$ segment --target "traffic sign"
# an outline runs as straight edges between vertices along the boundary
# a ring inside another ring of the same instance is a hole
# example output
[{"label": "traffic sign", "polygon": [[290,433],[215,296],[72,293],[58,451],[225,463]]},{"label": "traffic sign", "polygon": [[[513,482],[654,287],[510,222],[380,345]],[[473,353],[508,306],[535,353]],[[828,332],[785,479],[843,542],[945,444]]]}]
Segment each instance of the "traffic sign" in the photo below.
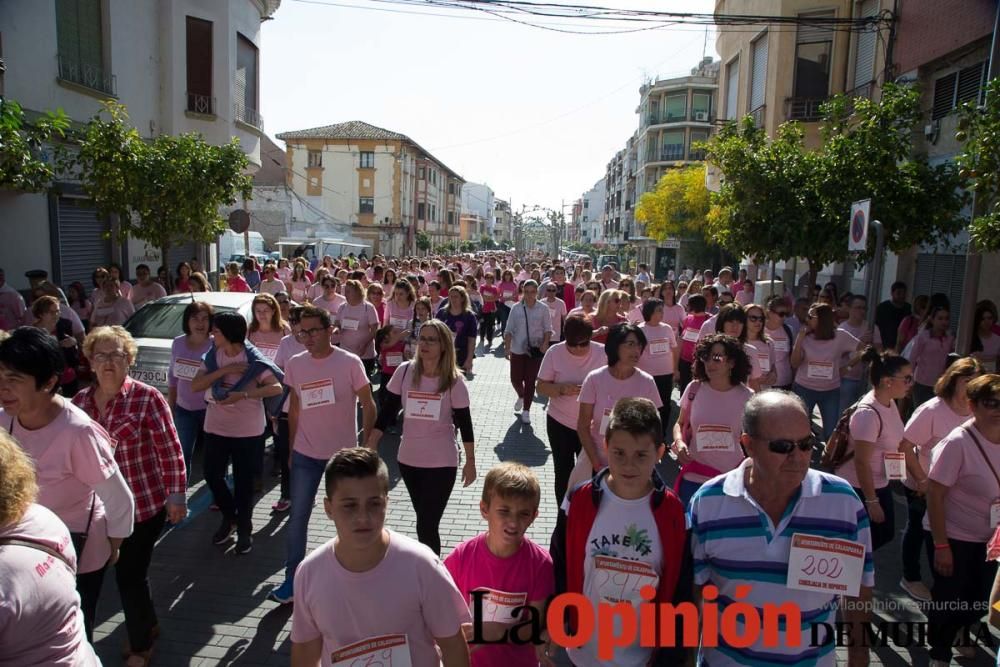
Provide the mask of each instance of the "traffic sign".
[{"label": "traffic sign", "polygon": [[240,234],[246,232],[250,226],[250,217],[248,211],[241,209],[237,209],[232,211],[228,219],[230,229],[236,233]]},{"label": "traffic sign", "polygon": [[851,209],[849,240],[848,252],[858,251],[863,252],[866,250],[869,221],[870,199],[853,202]]}]

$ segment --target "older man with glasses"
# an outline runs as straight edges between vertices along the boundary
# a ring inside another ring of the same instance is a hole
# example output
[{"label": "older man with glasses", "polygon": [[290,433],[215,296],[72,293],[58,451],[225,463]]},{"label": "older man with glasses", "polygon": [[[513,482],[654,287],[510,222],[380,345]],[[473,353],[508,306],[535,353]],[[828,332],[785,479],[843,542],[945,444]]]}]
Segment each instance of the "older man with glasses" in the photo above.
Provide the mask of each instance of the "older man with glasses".
[{"label": "older man with glasses", "polygon": [[[847,597],[842,620],[853,624],[849,637],[861,638],[874,583],[874,572],[869,521],[865,508],[846,480],[809,468],[816,442],[804,404],[796,395],[779,389],[756,393],[745,405],[740,443],[748,455],[740,466],[705,483],[689,502],[688,514],[695,571],[696,599],[701,600],[706,586],[713,585],[719,614],[736,599],[755,608],[763,619],[765,606],[776,604],[784,617],[776,642],[765,631],[751,646],[734,647],[720,636],[718,648],[702,647],[699,662],[715,665],[770,664],[809,664],[833,667],[836,663],[835,637],[820,637],[820,645],[814,647],[801,628],[812,625],[832,630],[839,604]],[[859,641],[848,648],[848,665],[868,665],[868,648]]]}]

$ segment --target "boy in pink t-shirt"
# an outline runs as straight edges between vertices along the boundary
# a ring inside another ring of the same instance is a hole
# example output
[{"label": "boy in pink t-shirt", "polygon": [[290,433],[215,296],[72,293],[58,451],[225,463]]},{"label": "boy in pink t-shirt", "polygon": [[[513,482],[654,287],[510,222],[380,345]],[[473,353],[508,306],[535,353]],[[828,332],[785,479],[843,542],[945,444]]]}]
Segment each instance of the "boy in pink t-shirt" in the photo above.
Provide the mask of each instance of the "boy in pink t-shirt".
[{"label": "boy in pink t-shirt", "polygon": [[469,610],[446,568],[430,549],[411,538],[384,528],[389,488],[388,468],[371,448],[350,448],[339,451],[326,466],[324,510],[335,526],[337,536],[313,551],[296,569],[294,584],[296,595],[292,619],[292,664],[324,665],[346,664],[465,665],[470,661],[462,625],[472,622]]},{"label": "boy in pink t-shirt", "polygon": [[512,627],[530,617],[544,620],[546,599],[554,592],[554,574],[550,554],[526,537],[525,533],[538,515],[540,488],[537,478],[527,467],[514,463],[504,463],[491,469],[485,479],[480,511],[487,524],[487,531],[457,546],[445,563],[461,593],[468,601],[474,621],[463,626],[472,654],[472,664],[476,667],[505,667],[549,662],[544,655],[545,643],[533,647],[527,630],[522,630],[520,641],[512,641]]}]

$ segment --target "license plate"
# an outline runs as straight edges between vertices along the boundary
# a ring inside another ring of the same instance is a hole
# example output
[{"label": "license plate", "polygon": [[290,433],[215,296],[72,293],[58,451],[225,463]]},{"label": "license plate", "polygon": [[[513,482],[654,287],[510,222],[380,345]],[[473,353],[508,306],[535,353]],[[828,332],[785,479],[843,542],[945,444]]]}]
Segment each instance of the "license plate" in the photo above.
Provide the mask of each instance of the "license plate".
[{"label": "license plate", "polygon": [[130,374],[132,378],[141,382],[155,386],[163,386],[167,385],[168,379],[167,374],[167,370],[154,370],[137,368],[133,368]]}]

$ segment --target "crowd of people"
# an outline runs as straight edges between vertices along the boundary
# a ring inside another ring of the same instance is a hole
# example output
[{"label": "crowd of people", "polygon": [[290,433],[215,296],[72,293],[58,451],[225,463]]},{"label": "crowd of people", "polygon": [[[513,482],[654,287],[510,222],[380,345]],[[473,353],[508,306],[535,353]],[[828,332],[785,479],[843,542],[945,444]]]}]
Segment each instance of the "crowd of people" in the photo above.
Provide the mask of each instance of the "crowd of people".
[{"label": "crowd of people", "polygon": [[[582,627],[573,613],[562,628],[544,626],[551,595],[576,592],[593,604],[704,603],[710,589],[717,605],[791,602],[810,623],[870,621],[875,551],[894,543],[896,494],[908,508],[901,546],[902,590],[925,608],[932,666],[949,664],[956,637],[983,618],[1000,557],[1000,376],[995,374],[1000,338],[996,305],[977,303],[970,354],[957,356],[946,295],[918,295],[910,305],[905,284],[897,283],[869,321],[866,296],[839,293],[835,283],[796,293],[758,294],[747,270],[682,271],[655,281],[645,264],[620,272],[616,266],[487,253],[435,258],[331,257],[226,265],[223,289],[253,293],[250,320],[192,298],[172,346],[167,395],[129,376],[137,345],[122,325],[135,310],[168,293],[205,291],[210,283],[199,267],[183,261],[174,274],[140,265],[131,284],[116,265],[96,269],[91,290],[36,280],[28,303],[0,278],[0,581],[0,665],[99,664],[92,649],[94,616],[105,573],[113,566],[126,624],[125,665],[148,666],[160,629],[147,573],[163,526],[184,521],[195,451],[204,450],[204,477],[221,521],[211,540],[243,556],[253,551],[253,510],[270,438],[281,491],[271,510],[287,514],[285,579],[269,596],[293,607],[292,665],[333,665],[361,659],[403,664],[550,665],[561,640]],[[485,471],[478,467],[471,391],[477,357],[491,354],[508,359],[514,418],[530,425],[533,410],[543,412],[554,474],[553,489],[543,489],[531,469],[510,462]],[[574,665],[680,664],[696,651],[704,665],[834,664],[834,645],[726,641],[689,646],[625,642],[608,658],[596,634],[567,648]],[[482,477],[483,532],[443,556],[440,525],[457,481],[467,488]],[[388,429],[399,433],[398,468],[417,519],[411,537],[385,528],[390,478],[378,450]],[[836,542],[844,551],[843,594],[811,584],[793,565]],[[553,493],[560,513],[548,549],[526,538],[544,493]],[[309,521],[322,484],[323,510],[338,536],[307,555]],[[868,648],[851,646],[850,665],[868,664]],[[656,468],[661,462],[678,470],[671,490]],[[921,553],[927,556],[932,586],[924,584]]]}]

